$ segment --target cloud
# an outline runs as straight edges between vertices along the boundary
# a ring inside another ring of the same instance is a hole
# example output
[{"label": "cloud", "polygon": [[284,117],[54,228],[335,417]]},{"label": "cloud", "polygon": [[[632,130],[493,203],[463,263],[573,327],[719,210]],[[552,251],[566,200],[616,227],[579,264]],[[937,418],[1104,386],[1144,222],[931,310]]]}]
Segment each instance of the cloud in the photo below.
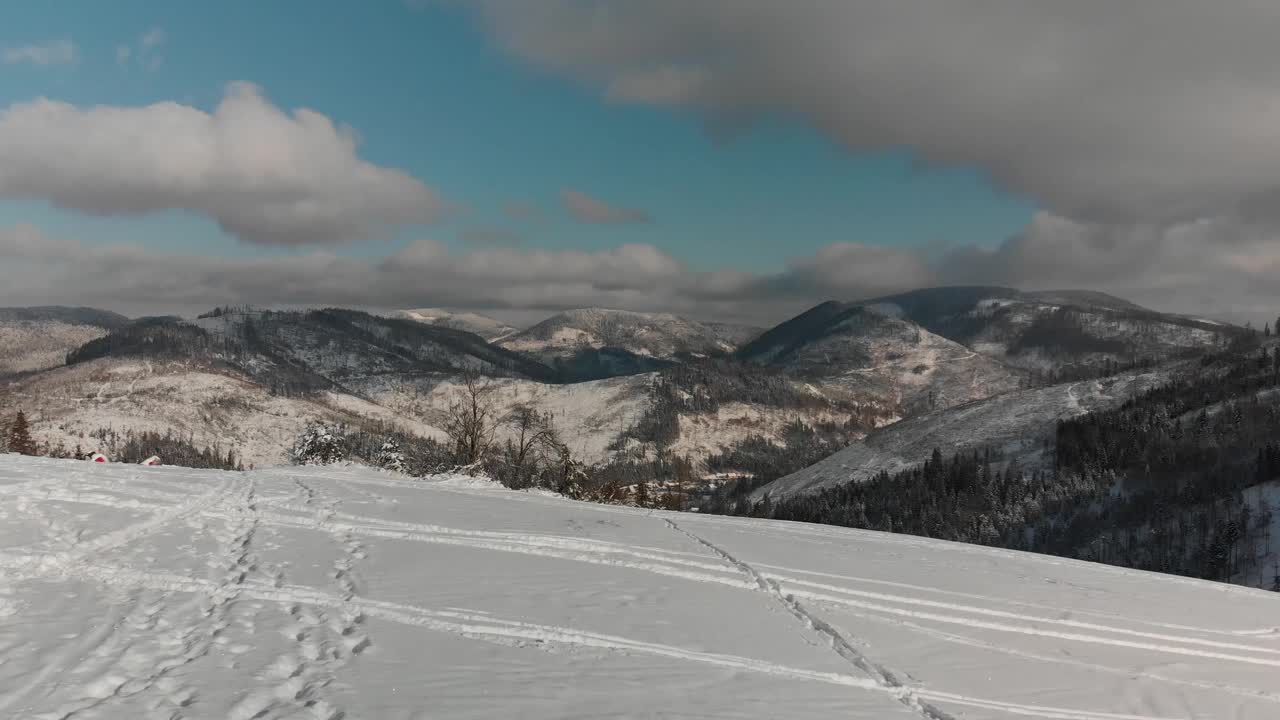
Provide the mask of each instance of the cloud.
[{"label": "cloud", "polygon": [[725,271],[704,276],[698,292],[723,298],[860,298],[899,286],[975,283],[1046,289],[1061,287],[1104,290],[1161,309],[1260,321],[1280,307],[1280,235],[1280,78],[1274,71],[1274,39],[1280,31],[1280,5],[1241,0],[1213,3],[1167,0],[1153,13],[1130,13],[1104,2],[1053,3],[1016,0],[902,0],[895,2],[731,0],[550,0],[535,4],[512,0],[454,0],[473,9],[495,41],[515,57],[593,89],[609,102],[653,105],[698,113],[715,130],[744,128],[763,115],[802,119],[852,153],[907,147],[921,164],[976,169],[998,187],[1043,208],[1026,229],[993,247],[954,247],[941,253],[837,244],[793,261],[779,273],[755,276]]},{"label": "cloud", "polygon": [[848,300],[865,298],[932,284],[938,279],[926,259],[918,253],[908,249],[843,242],[822,247],[814,255],[793,259],[782,272],[756,279],[749,290],[737,290],[739,295],[754,294],[765,297],[802,299],[811,302],[821,302],[820,298]]},{"label": "cloud", "polygon": [[143,214],[176,208],[209,216],[228,232],[250,243],[265,245],[339,244],[377,236],[390,226],[420,224],[437,218],[446,208],[435,192],[405,173],[359,159],[355,133],[313,110],[301,109],[287,113],[271,104],[254,85],[231,84],[213,113],[169,101],[143,107],[76,106],[43,98],[10,106],[0,112],[0,197],[43,199],[63,208],[104,215]]},{"label": "cloud", "polygon": [[87,304],[136,313],[194,313],[219,304],[332,305],[378,308],[432,306],[550,313],[567,308],[597,306],[678,313],[695,318],[773,324],[826,300],[860,300],[924,286],[971,284],[1016,286],[1026,289],[1090,289],[1107,291],[1156,309],[1262,324],[1280,314],[1280,238],[1265,227],[1218,222],[1195,222],[1168,229],[1087,225],[1042,212],[1020,233],[995,248],[955,247],[934,255],[912,249],[837,243],[793,260],[776,273],[752,273],[733,270],[698,272],[651,244],[631,244],[594,252],[510,247],[476,247],[462,253],[425,239],[381,259],[342,257],[323,250],[275,257],[217,258],[161,252],[131,244],[95,245],[51,237],[29,224],[0,229],[0,305]]},{"label": "cloud", "polygon": [[909,146],[926,163],[981,169],[1001,188],[1031,198],[1053,213],[1085,222],[1169,224],[1225,215],[1277,220],[1280,204],[1280,74],[1274,72],[1275,38],[1280,32],[1280,4],[1238,0],[1210,3],[1170,0],[1151,13],[1133,13],[1104,2],[1053,3],[1018,0],[904,0],[893,2],[832,2],[828,0],[649,0],[556,0],[469,0],[497,41],[515,55],[594,88],[611,100],[691,109],[718,123],[767,113],[802,118],[852,151]]},{"label": "cloud", "polygon": [[1167,225],[1117,225],[1081,222],[1042,212],[1022,231],[993,249],[955,248],[933,261],[939,278],[949,284],[996,284],[1041,289],[1080,288],[1105,291],[1159,310],[1261,323],[1280,313],[1280,233],[1271,225],[1222,218]]},{"label": "cloud", "polygon": [[78,58],[78,50],[76,45],[69,40],[61,40],[42,45],[31,45],[7,48],[0,54],[5,64],[14,64],[27,63],[38,66],[62,65],[75,63]]},{"label": "cloud", "polygon": [[237,302],[277,305],[331,304],[364,307],[405,307],[431,305],[483,308],[561,308],[598,305],[659,309],[667,306],[667,297],[688,280],[688,270],[677,260],[649,245],[629,245],[597,251],[486,248],[454,254],[440,243],[423,239],[383,259],[345,258],[326,251],[272,257],[220,258],[162,252],[132,244],[93,245],[49,237],[30,225],[0,229],[0,306],[57,303],[89,304],[149,313],[192,312],[222,303]]},{"label": "cloud", "polygon": [[621,224],[650,222],[650,215],[645,211],[611,205],[578,191],[564,188],[561,192],[561,201],[567,211],[579,222],[595,224]]}]

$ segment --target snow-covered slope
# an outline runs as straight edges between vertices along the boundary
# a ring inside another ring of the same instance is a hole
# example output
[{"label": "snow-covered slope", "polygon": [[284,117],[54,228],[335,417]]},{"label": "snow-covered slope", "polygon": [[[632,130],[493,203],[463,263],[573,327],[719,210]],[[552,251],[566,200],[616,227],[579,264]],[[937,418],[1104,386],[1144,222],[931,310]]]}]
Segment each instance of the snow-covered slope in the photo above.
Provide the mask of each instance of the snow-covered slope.
[{"label": "snow-covered slope", "polygon": [[351,395],[329,391],[306,397],[286,397],[274,394],[250,378],[218,368],[177,361],[154,361],[105,358],[28,376],[16,383],[0,384],[0,408],[24,410],[31,421],[33,438],[71,453],[78,445],[85,454],[100,448],[92,433],[99,430],[170,432],[192,438],[197,447],[231,448],[247,467],[285,464],[296,437],[310,421],[355,422],[365,419],[378,419],[420,436],[438,438],[443,434],[431,425]]},{"label": "snow-covered slope", "polygon": [[163,718],[247,720],[251,718],[750,718],[1162,720],[1268,720],[1280,714],[1280,595],[1013,552],[838,528],[632,510],[499,490],[459,477],[418,484],[368,470],[292,468],[246,474],[113,466],[0,456],[0,649],[0,715],[16,718]]},{"label": "snow-covered slope", "polygon": [[[54,449],[92,451],[99,444],[91,436],[96,430],[173,432],[192,437],[196,445],[233,449],[243,462],[261,467],[285,463],[297,435],[312,421],[358,423],[368,420],[382,421],[419,436],[441,439],[449,404],[460,397],[460,379],[453,373],[414,374],[382,373],[342,376],[340,387],[300,394],[272,392],[271,384],[226,364],[160,358],[154,359],[105,357],[0,383],[0,408],[7,414],[22,408],[32,421],[34,437]],[[614,455],[610,447],[653,406],[653,373],[570,384],[551,384],[517,378],[489,378],[498,389],[491,397],[497,418],[525,402],[551,415],[559,435],[578,461],[590,464],[606,462]],[[672,450],[698,463],[734,442],[756,435],[777,440],[792,421],[843,423],[849,415],[837,401],[846,398],[839,388],[814,388],[830,395],[834,403],[817,407],[731,403],[713,413],[680,413],[680,435]],[[507,439],[505,426],[495,433],[500,444]]]},{"label": "snow-covered slope", "polygon": [[1004,364],[875,307],[828,302],[818,306],[761,334],[738,351],[738,357],[744,361],[775,367],[791,375],[824,379],[845,385],[865,399],[899,406],[904,414],[960,404],[1016,389],[1022,375]]},{"label": "snow-covered slope", "polygon": [[1051,435],[1057,420],[1120,404],[1133,395],[1166,383],[1170,377],[1165,371],[1124,375],[1008,393],[980,401],[914,417],[874,431],[858,442],[816,464],[768,484],[753,493],[753,499],[780,498],[869,479],[882,471],[894,472],[923,462],[936,447],[946,456],[965,448],[995,447],[1004,450],[1006,457],[1018,460],[1024,469],[1039,459],[1043,439]]},{"label": "snow-covered slope", "polygon": [[[518,404],[530,404],[541,412],[551,414],[554,427],[577,460],[591,464],[605,461],[611,456],[608,447],[639,418],[649,403],[649,388],[653,380],[653,375],[634,375],[572,384],[547,384],[512,378],[492,379],[498,387],[491,397],[498,417],[504,416]],[[360,393],[399,415],[416,418],[432,426],[444,426],[447,407],[462,396],[462,382],[456,377],[442,375],[408,381],[372,377],[353,385]],[[496,435],[499,442],[507,440],[506,428],[500,428]],[[701,448],[700,456],[720,446],[714,445]]]},{"label": "snow-covered slope", "polygon": [[431,325],[451,328],[473,333],[492,343],[518,332],[518,328],[511,326],[496,319],[482,314],[466,312],[455,312],[437,308],[421,308],[398,311],[397,316]]},{"label": "snow-covered slope", "polygon": [[644,313],[598,308],[585,308],[562,312],[507,339],[500,344],[511,349],[533,353],[559,352],[590,348],[612,347],[647,356],[669,358],[683,353],[696,354],[722,354],[734,350],[734,345],[723,337],[723,325],[712,327],[667,313]]},{"label": "snow-covered slope", "polygon": [[1195,318],[1157,312],[1103,293],[1074,290],[1029,292],[997,287],[941,287],[923,289],[864,302],[880,311],[902,317],[979,352],[1023,368],[1056,371],[1071,368],[1102,367],[1106,362],[1121,363],[1142,359],[1167,359],[1183,353],[1212,349],[1240,332],[1240,328]]},{"label": "snow-covered slope", "polygon": [[129,322],[124,316],[96,309],[52,306],[44,307],[0,308],[0,375],[41,370],[62,365],[68,352]]},{"label": "snow-covered slope", "polygon": [[307,389],[341,387],[348,381],[373,375],[410,377],[433,372],[457,372],[472,370],[486,374],[554,380],[557,375],[549,368],[525,356],[489,344],[475,334],[446,327],[437,327],[406,319],[380,317],[353,310],[334,308],[310,311],[227,311],[189,321],[135,323],[73,353],[72,361],[105,357],[153,359],[175,357],[199,361],[225,363],[269,386]]}]

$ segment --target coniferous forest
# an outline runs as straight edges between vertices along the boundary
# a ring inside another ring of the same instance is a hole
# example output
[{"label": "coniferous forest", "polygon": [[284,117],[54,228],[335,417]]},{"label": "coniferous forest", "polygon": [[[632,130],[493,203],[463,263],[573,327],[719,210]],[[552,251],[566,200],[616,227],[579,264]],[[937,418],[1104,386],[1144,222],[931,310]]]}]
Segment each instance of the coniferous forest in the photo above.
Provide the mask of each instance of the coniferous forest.
[{"label": "coniferous forest", "polygon": [[706,511],[865,528],[1005,547],[1280,590],[1280,571],[1274,559],[1280,540],[1271,536],[1280,504],[1280,352],[1275,345],[1255,343],[1208,356],[1186,367],[1167,384],[1131,399],[1113,410],[1091,413],[1058,423],[1055,436],[1011,457],[990,449],[965,450],[946,457],[938,448],[923,464],[894,474],[884,472],[867,482],[850,484],[776,502],[747,500],[752,491],[777,476],[772,473],[722,489],[703,507]]}]

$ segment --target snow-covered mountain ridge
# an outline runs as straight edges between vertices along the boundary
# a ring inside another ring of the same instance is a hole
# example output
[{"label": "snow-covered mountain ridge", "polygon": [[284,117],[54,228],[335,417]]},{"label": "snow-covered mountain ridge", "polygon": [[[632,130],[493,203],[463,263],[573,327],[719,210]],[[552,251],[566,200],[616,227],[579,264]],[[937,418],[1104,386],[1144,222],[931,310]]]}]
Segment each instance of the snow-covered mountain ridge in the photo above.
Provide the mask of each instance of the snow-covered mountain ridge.
[{"label": "snow-covered mountain ridge", "polygon": [[739,360],[775,368],[795,376],[821,379],[830,384],[845,386],[860,395],[899,407],[903,415],[969,402],[1017,389],[1025,373],[873,306],[847,305],[831,302],[816,307],[756,337],[737,351]]},{"label": "snow-covered mountain ridge", "polygon": [[931,331],[1012,366],[1044,372],[1072,372],[1147,359],[1164,360],[1192,351],[1203,351],[1218,347],[1243,332],[1241,328],[1203,319],[1158,312],[1103,293],[1072,290],[1030,292],[998,287],[941,287],[924,289],[865,301],[861,303],[916,323]]},{"label": "snow-covered mountain ridge", "polygon": [[527,329],[501,339],[498,343],[502,347],[527,354],[558,369],[570,379],[591,379],[655,371],[670,366],[677,361],[726,356],[734,351],[742,341],[758,332],[755,328],[722,323],[701,323],[668,313],[645,313],[599,308],[582,308],[559,313]]},{"label": "snow-covered mountain ridge", "polygon": [[[530,353],[559,352],[588,348],[614,347],[640,355],[659,357],[672,357],[682,354],[724,354],[733,350],[736,344],[725,336],[733,334],[734,325],[706,325],[668,313],[645,313],[599,308],[582,308],[559,313],[500,342],[505,347]],[[738,334],[751,332],[744,328]]]},{"label": "snow-covered mountain ridge", "polygon": [[419,308],[398,311],[395,316],[435,326],[446,327],[473,333],[490,342],[496,342],[519,331],[518,329],[489,316],[468,312],[457,312],[436,308]]},{"label": "snow-covered mountain ridge", "polygon": [[[468,370],[488,375],[505,388],[497,395],[500,415],[516,402],[535,402],[553,413],[557,429],[583,463],[607,462],[620,447],[634,449],[637,436],[662,444],[698,465],[730,447],[762,439],[782,448],[794,422],[829,429],[847,426],[824,453],[876,426],[1012,393],[1030,382],[1024,354],[1015,357],[984,340],[968,346],[959,341],[994,337],[992,327],[1013,327],[1014,305],[1061,303],[1098,312],[1150,313],[1118,299],[1075,292],[1033,294],[990,288],[942,288],[861,304],[825,303],[762,333],[738,326],[698,323],[674,316],[591,309],[566,312],[496,343],[452,326],[475,318],[425,309],[393,319],[342,309],[278,312],[223,308],[194,320],[150,319],[76,337],[89,340],[69,354],[81,370],[54,368],[0,384],[7,415],[24,406],[30,413],[37,439],[71,449],[97,428],[174,430],[243,453],[247,463],[281,463],[296,431],[310,421],[376,419],[438,438],[445,408],[457,395],[457,375]],[[686,372],[699,377],[662,398],[651,393],[657,380]],[[1160,346],[1172,353],[1196,349],[1204,323],[1187,320],[1188,344]],[[199,410],[181,392],[185,382],[200,399]],[[979,443],[988,435],[978,427],[969,438]],[[638,435],[632,429],[643,421],[652,429]],[[1023,410],[1048,407],[1032,401]]]},{"label": "snow-covered mountain ridge", "polygon": [[482,482],[450,476],[420,483],[358,468],[292,468],[244,473],[112,466],[0,456],[3,592],[0,596],[0,646],[11,649],[0,669],[0,712],[10,717],[355,718],[439,718],[692,717],[1012,720],[1016,718],[1111,720],[1270,719],[1280,710],[1280,645],[1275,594],[1002,550],[830,527],[637,510],[494,489]]},{"label": "snow-covered mountain ridge", "polygon": [[127,323],[129,319],[114,313],[88,308],[51,306],[43,307],[0,308],[0,375],[37,371],[62,365],[68,352]]}]

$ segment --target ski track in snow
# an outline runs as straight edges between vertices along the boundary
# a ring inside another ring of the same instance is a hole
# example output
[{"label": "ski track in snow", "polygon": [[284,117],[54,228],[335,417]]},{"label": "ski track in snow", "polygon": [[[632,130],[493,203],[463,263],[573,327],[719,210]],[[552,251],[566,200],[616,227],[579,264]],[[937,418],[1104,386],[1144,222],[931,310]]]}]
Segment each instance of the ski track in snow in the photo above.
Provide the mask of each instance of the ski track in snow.
[{"label": "ski track in snow", "polygon": [[778,582],[762,575],[749,564],[737,559],[715,544],[682,528],[670,519],[665,519],[666,524],[672,529],[687,536],[738,569],[755,583],[759,589],[773,598],[809,628],[826,638],[834,652],[860,671],[870,677],[876,684],[893,692],[901,702],[929,720],[954,720],[950,715],[937,708],[922,701],[917,693],[904,686],[895,673],[873,662],[856,649],[839,631],[806,609],[792,596],[784,593]]},{"label": "ski track in snow", "polygon": [[[816,612],[894,628],[910,638],[1056,667],[1276,707],[1280,688],[1189,676],[1177,670],[1185,662],[1280,671],[1280,634],[1273,628],[1227,628],[1079,609],[1064,618],[1055,606],[1014,598],[753,561],[715,534],[723,529],[753,530],[833,544],[853,538],[903,548],[954,549],[918,539],[826,532],[810,527],[744,521],[580,504],[541,496],[395,479],[372,471],[195,472],[175,469],[85,468],[84,464],[18,461],[0,455],[0,477],[4,503],[47,529],[42,541],[0,550],[0,575],[8,586],[24,588],[33,583],[87,583],[107,593],[106,616],[39,655],[40,664],[11,687],[0,684],[0,716],[43,718],[112,717],[142,707],[147,717],[252,719],[302,717],[332,720],[362,716],[350,707],[349,673],[366,652],[380,647],[367,619],[523,650],[617,654],[666,658],[701,667],[846,688],[851,692],[881,696],[928,720],[1008,716],[1082,720],[1191,720],[1195,713],[1129,713],[1077,708],[970,694],[965,687],[915,681],[920,668],[890,668],[861,649],[864,644]],[[787,613],[788,625],[775,628],[833,652],[810,668],[749,654],[644,639],[642,625],[618,634],[475,609],[378,599],[365,594],[361,567],[383,543],[460,549],[617,570],[632,584],[650,577],[764,599]],[[432,508],[455,497],[470,503],[488,500],[512,516],[507,500],[523,501],[525,514],[553,508],[585,518],[616,517],[620,522],[660,524],[665,533],[646,534],[644,544],[576,535],[411,521],[405,506]],[[297,568],[265,562],[263,533],[276,540],[316,537],[305,546],[327,556],[323,587],[289,582]],[[157,544],[184,528],[208,532],[213,553],[204,559],[205,577],[156,563]],[[215,707],[191,668],[208,666],[216,655],[249,674],[236,696]],[[1144,669],[1096,657],[1104,649],[1153,658]],[[1001,644],[1005,638],[1039,638],[1046,650]],[[123,513],[96,527],[92,508]],[[277,631],[271,643],[258,643],[261,623]],[[980,549],[986,558],[1028,558]],[[395,513],[387,518],[368,514],[369,508]],[[358,504],[364,512],[346,512],[347,503]],[[261,645],[270,656],[248,655]],[[1051,649],[1070,645],[1078,655]],[[1103,582],[1107,570],[1087,577]]]}]

